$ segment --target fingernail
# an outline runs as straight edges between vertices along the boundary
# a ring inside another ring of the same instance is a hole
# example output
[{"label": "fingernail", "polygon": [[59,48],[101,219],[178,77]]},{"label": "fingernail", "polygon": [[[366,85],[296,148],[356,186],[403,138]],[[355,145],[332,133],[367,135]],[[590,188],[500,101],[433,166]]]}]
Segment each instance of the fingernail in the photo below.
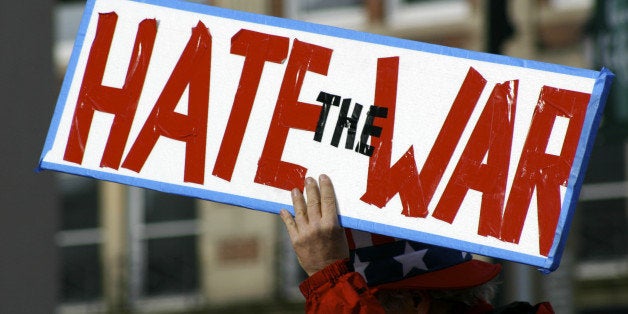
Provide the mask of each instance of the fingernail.
[{"label": "fingernail", "polygon": [[315,180],[314,179],[310,177],[306,177],[305,182],[307,184],[311,184],[315,183]]},{"label": "fingernail", "polygon": [[291,192],[293,196],[299,196],[301,192],[300,191],[298,188],[293,188]]},{"label": "fingernail", "polygon": [[325,174],[321,174],[319,177],[319,181],[324,181],[329,180],[329,177]]}]

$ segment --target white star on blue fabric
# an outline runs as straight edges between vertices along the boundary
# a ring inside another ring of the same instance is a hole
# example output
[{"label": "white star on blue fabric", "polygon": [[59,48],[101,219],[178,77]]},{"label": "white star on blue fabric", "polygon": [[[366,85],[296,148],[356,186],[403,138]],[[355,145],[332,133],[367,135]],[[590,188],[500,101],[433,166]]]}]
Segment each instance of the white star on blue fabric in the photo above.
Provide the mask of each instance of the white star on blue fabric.
[{"label": "white star on blue fabric", "polygon": [[358,254],[355,254],[354,261],[354,271],[358,273],[364,278],[366,279],[365,270],[368,266],[371,263],[369,262],[364,262],[360,261],[359,256]]},{"label": "white star on blue fabric", "polygon": [[400,256],[392,257],[397,261],[402,264],[403,270],[403,276],[405,277],[411,270],[415,268],[427,271],[428,269],[424,261],[424,257],[428,249],[422,249],[424,250],[415,251],[407,241],[404,254]]}]

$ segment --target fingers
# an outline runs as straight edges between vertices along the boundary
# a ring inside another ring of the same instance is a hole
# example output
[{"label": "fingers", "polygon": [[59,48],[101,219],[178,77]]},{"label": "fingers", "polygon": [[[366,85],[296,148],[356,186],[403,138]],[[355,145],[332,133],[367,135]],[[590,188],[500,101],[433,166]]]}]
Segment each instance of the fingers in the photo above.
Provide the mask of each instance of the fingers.
[{"label": "fingers", "polygon": [[324,174],[319,177],[319,184],[311,177],[306,178],[305,183],[305,190],[307,194],[307,201],[302,192],[297,189],[293,189],[291,194],[294,211],[294,219],[290,216],[290,222],[294,223],[294,229],[298,231],[299,226],[305,226],[311,223],[318,223],[324,217],[327,222],[338,223],[337,213],[336,198],[333,185],[330,178]]},{"label": "fingers", "polygon": [[312,177],[305,180],[305,190],[307,194],[307,201],[300,189],[294,189],[291,194],[294,208],[294,217],[285,209],[280,210],[280,215],[285,225],[293,247],[301,266],[305,271],[310,276],[338,260],[349,257],[349,251],[344,230],[338,223],[336,200],[333,186],[331,180],[325,175],[320,175],[318,184]]},{"label": "fingers", "polygon": [[293,239],[298,235],[298,230],[297,225],[291,214],[287,211],[287,210],[283,209],[280,212],[280,217],[281,217],[283,221],[287,231],[290,238]]},{"label": "fingers", "polygon": [[308,221],[319,221],[321,216],[321,204],[320,193],[318,185],[314,179],[308,176],[305,181],[305,189],[307,193],[307,213]]},{"label": "fingers", "polygon": [[337,215],[336,198],[333,185],[329,177],[323,174],[319,177],[321,205],[321,214],[325,219],[329,219],[337,221]]},{"label": "fingers", "polygon": [[299,190],[299,189],[294,188],[291,193],[293,206],[294,208],[295,216],[294,218],[297,224],[308,224],[307,208],[305,200],[303,194]]}]

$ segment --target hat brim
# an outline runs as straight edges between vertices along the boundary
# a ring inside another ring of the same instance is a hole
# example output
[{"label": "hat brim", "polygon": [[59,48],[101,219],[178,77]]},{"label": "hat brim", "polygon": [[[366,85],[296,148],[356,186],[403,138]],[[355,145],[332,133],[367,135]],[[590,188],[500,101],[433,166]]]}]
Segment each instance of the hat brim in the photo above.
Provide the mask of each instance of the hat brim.
[{"label": "hat brim", "polygon": [[394,282],[378,285],[372,288],[379,290],[391,290],[414,289],[432,290],[439,289],[460,289],[469,288],[481,285],[496,277],[501,271],[501,264],[494,264],[474,259],[466,262],[439,270],[419,275]]}]

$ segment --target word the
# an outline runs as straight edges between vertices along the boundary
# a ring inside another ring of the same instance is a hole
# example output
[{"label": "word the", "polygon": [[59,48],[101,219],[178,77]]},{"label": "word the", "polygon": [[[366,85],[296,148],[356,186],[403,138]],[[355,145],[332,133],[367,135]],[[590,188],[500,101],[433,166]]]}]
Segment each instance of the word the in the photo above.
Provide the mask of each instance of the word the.
[{"label": "word the", "polygon": [[[358,103],[355,104],[351,117],[347,117],[351,101],[350,97],[342,100],[342,104],[331,142],[331,145],[338,147],[344,128],[348,129],[347,133],[345,149],[353,149],[355,140],[356,131],[362,109],[362,105]],[[359,143],[355,147],[355,151],[368,156],[372,156],[374,147],[367,144],[371,136],[379,137],[381,133],[381,127],[373,125],[375,117],[386,118],[388,109],[372,105],[368,111],[366,120],[362,130]],[[315,141],[321,142],[324,131],[331,106],[340,106],[340,96],[329,94],[321,91],[316,99],[323,104],[314,137]]]}]

